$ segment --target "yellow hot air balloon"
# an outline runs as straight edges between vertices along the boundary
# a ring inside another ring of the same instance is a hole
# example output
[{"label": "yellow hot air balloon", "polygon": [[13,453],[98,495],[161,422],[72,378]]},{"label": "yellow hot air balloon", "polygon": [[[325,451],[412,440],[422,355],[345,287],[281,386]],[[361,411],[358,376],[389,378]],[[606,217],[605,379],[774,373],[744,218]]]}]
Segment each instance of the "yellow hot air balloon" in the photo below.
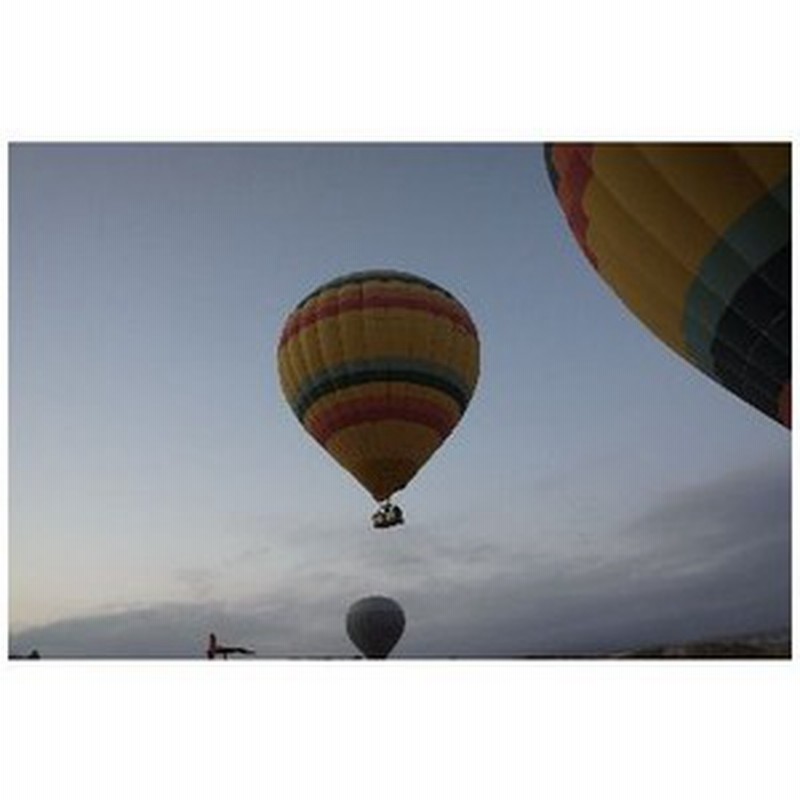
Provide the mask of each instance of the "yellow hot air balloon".
[{"label": "yellow hot air balloon", "polygon": [[402,512],[390,503],[391,495],[406,486],[457,425],[473,395],[479,375],[479,343],[477,330],[466,308],[449,292],[426,279],[405,272],[385,269],[352,273],[326,283],[304,298],[287,318],[278,347],[278,370],[283,393],[301,424],[339,464],[351,473],[382,506],[372,519],[377,528],[402,523]]},{"label": "yellow hot air balloon", "polygon": [[791,428],[791,156],[789,144],[608,144],[546,144],[545,158],[552,183],[573,234],[595,269],[627,306],[661,340],[730,391],[784,425]]}]

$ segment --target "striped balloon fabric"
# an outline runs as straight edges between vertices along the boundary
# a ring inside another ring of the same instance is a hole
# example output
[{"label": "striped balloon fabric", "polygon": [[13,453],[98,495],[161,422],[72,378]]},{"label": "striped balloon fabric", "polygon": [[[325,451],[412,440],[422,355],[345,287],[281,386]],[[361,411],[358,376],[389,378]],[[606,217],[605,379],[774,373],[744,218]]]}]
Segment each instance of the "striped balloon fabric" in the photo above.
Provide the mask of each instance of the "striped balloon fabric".
[{"label": "striped balloon fabric", "polygon": [[450,293],[430,281],[405,272],[390,270],[371,270],[346,275],[321,286],[301,301],[286,321],[278,348],[278,371],[283,392],[302,426],[379,501],[385,500],[408,483],[459,422],[473,394],[479,375],[479,339],[469,313]]},{"label": "striped balloon fabric", "polygon": [[632,312],[665,343],[729,390],[787,427],[791,427],[791,184],[790,145],[782,144],[546,144],[545,159],[553,187],[575,237],[591,263]]}]

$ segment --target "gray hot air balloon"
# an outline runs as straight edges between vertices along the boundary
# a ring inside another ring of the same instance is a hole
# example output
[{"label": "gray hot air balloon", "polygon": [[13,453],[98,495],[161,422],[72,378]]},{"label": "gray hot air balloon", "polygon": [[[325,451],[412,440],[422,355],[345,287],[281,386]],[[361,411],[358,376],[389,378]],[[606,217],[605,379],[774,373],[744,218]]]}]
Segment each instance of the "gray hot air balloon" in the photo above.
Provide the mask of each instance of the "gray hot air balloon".
[{"label": "gray hot air balloon", "polygon": [[403,610],[395,600],[381,596],[370,596],[361,599],[352,604],[347,614],[346,627],[349,638],[366,657],[372,659],[382,659],[387,657],[402,635],[405,625],[405,618]]}]

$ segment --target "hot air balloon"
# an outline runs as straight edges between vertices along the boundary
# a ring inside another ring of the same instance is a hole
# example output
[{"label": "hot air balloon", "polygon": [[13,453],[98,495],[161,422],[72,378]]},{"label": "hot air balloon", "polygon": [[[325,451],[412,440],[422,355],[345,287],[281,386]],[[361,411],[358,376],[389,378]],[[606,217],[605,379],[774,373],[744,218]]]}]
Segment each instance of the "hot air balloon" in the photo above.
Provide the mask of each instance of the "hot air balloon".
[{"label": "hot air balloon", "polygon": [[545,159],[554,190],[577,242],[598,273],[626,305],[652,331],[671,348],[736,395],[785,426],[791,428],[791,180],[790,145],[781,144],[546,144]]},{"label": "hot air balloon", "polygon": [[429,280],[405,272],[385,269],[352,273],[325,283],[302,300],[286,320],[278,347],[278,369],[281,386],[291,408],[307,432],[382,505],[373,517],[375,527],[388,527],[402,522],[402,512],[390,503],[392,494],[404,488],[453,430],[465,412],[475,389],[479,372],[479,342],[476,328],[467,310],[452,294]]},{"label": "hot air balloon", "polygon": [[401,637],[405,626],[405,615],[399,604],[391,598],[380,596],[368,596],[353,603],[347,613],[346,627],[349,638],[365,657],[371,659],[385,659]]}]

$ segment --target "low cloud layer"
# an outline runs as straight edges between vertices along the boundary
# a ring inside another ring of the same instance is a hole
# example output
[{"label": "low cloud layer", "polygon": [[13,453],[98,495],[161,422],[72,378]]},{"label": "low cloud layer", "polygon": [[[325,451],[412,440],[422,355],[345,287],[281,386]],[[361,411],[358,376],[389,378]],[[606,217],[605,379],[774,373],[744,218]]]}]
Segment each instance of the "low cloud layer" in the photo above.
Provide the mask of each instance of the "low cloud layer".
[{"label": "low cloud layer", "polygon": [[[407,630],[395,652],[396,657],[506,657],[523,655],[588,653],[786,627],[790,619],[790,477],[784,463],[752,471],[733,473],[718,482],[673,493],[615,530],[604,530],[599,521],[593,531],[521,531],[523,525],[489,518],[452,520],[461,535],[438,539],[435,530],[414,529],[419,546],[407,547],[384,539],[380,546],[362,546],[364,532],[326,531],[324,536],[338,540],[338,556],[271,572],[262,592],[226,604],[212,599],[209,575],[201,570],[187,570],[174,577],[190,599],[61,621],[11,635],[10,651],[22,653],[36,647],[45,657],[202,658],[208,633],[214,629],[223,641],[255,647],[261,657],[350,657],[355,653],[343,629],[348,604],[371,592],[391,594],[405,607]],[[271,550],[265,547],[260,556],[268,566]]]}]

